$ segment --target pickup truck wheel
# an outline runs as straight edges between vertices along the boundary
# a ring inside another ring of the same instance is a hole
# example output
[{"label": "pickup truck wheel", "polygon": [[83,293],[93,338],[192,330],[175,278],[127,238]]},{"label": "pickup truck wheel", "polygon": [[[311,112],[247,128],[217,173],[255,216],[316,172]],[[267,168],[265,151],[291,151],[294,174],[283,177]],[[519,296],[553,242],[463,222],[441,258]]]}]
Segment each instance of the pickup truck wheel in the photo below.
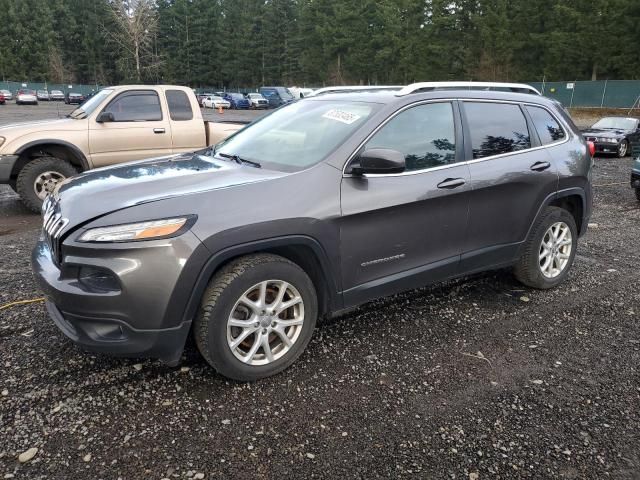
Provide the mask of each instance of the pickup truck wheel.
[{"label": "pickup truck wheel", "polygon": [[525,245],[523,254],[514,269],[515,276],[522,284],[539,289],[547,289],[552,288],[563,282],[566,278],[575,258],[578,234],[574,217],[567,211],[558,207],[548,207],[534,226]]},{"label": "pickup truck wheel", "polygon": [[317,315],[317,298],[313,283],[305,272],[298,266],[285,258],[270,254],[256,254],[239,258],[226,266],[212,279],[204,295],[199,314],[194,323],[194,336],[199,350],[208,363],[224,376],[238,381],[253,381],[277,374],[291,365],[304,351],[313,333]]},{"label": "pickup truck wheel", "polygon": [[53,191],[56,185],[66,178],[77,174],[76,168],[67,161],[54,157],[40,157],[31,161],[24,166],[18,175],[16,186],[17,192],[20,196],[24,204],[31,210],[35,212],[40,212],[43,201],[47,194]]}]

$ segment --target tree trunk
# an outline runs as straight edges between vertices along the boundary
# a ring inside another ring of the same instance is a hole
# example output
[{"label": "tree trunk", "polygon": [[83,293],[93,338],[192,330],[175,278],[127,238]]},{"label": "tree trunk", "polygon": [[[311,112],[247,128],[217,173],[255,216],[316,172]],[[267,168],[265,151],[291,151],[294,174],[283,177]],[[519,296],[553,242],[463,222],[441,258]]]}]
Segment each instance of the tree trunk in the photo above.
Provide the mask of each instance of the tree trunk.
[{"label": "tree trunk", "polygon": [[591,79],[592,81],[596,81],[597,79],[597,64],[594,62],[592,66],[592,72]]}]

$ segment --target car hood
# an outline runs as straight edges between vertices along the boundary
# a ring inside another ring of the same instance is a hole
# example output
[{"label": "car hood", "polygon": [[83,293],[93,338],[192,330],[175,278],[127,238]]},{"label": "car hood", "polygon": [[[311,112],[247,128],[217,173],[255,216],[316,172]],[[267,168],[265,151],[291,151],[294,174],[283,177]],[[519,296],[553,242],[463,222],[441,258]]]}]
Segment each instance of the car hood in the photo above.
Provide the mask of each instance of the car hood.
[{"label": "car hood", "polygon": [[11,124],[0,127],[0,136],[7,137],[7,144],[15,138],[33,132],[38,132],[67,130],[82,130],[87,128],[86,123],[75,119],[67,118],[60,119],[52,119],[28,122],[24,122]]},{"label": "car hood", "polygon": [[629,132],[625,130],[615,129],[606,129],[590,128],[582,131],[582,135],[588,135],[602,137],[607,137],[615,138],[622,137],[628,134]]},{"label": "car hood", "polygon": [[71,225],[82,223],[112,212],[132,206],[179,196],[191,195],[208,191],[234,187],[268,180],[286,175],[286,173],[266,170],[194,153],[189,153],[140,161],[92,170],[61,182],[54,193],[54,199],[59,203],[63,216],[69,220]]}]

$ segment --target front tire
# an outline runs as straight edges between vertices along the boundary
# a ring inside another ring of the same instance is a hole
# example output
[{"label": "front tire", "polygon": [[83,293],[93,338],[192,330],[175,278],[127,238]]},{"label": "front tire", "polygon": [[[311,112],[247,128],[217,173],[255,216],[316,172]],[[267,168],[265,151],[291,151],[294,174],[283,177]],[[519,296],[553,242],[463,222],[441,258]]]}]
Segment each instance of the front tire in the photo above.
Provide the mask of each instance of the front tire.
[{"label": "front tire", "polygon": [[517,279],[526,286],[539,289],[547,289],[555,287],[565,280],[572,265],[576,254],[578,234],[574,217],[567,211],[558,207],[547,207],[532,229],[524,247],[524,252],[513,270]]},{"label": "front tire", "polygon": [[19,172],[16,184],[16,189],[23,202],[28,208],[34,212],[39,213],[46,195],[52,191],[58,183],[66,178],[77,174],[76,168],[67,161],[54,157],[39,157],[26,164]]},{"label": "front tire", "polygon": [[623,140],[618,146],[617,155],[618,158],[622,158],[626,157],[627,154],[629,149],[628,148],[628,142],[627,140]]},{"label": "front tire", "polygon": [[229,378],[240,381],[253,381],[274,375],[289,367],[304,351],[312,335],[318,314],[317,299],[314,285],[308,276],[299,266],[280,256],[269,254],[257,254],[238,258],[222,268],[211,281],[203,297],[200,312],[194,323],[194,336],[199,350],[207,362],[221,374]]}]

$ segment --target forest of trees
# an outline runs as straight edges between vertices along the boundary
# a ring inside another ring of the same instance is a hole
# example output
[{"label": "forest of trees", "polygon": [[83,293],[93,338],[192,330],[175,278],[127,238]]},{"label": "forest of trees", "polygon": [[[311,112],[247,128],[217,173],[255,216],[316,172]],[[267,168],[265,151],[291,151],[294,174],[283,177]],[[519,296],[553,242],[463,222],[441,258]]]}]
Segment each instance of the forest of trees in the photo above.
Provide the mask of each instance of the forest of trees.
[{"label": "forest of trees", "polygon": [[338,84],[405,84],[413,81],[460,79],[518,81],[612,79],[640,79],[640,0],[0,0],[2,27],[0,31],[0,73],[4,80],[113,84],[126,82],[175,83],[193,86],[253,87],[265,84],[320,86]]}]

